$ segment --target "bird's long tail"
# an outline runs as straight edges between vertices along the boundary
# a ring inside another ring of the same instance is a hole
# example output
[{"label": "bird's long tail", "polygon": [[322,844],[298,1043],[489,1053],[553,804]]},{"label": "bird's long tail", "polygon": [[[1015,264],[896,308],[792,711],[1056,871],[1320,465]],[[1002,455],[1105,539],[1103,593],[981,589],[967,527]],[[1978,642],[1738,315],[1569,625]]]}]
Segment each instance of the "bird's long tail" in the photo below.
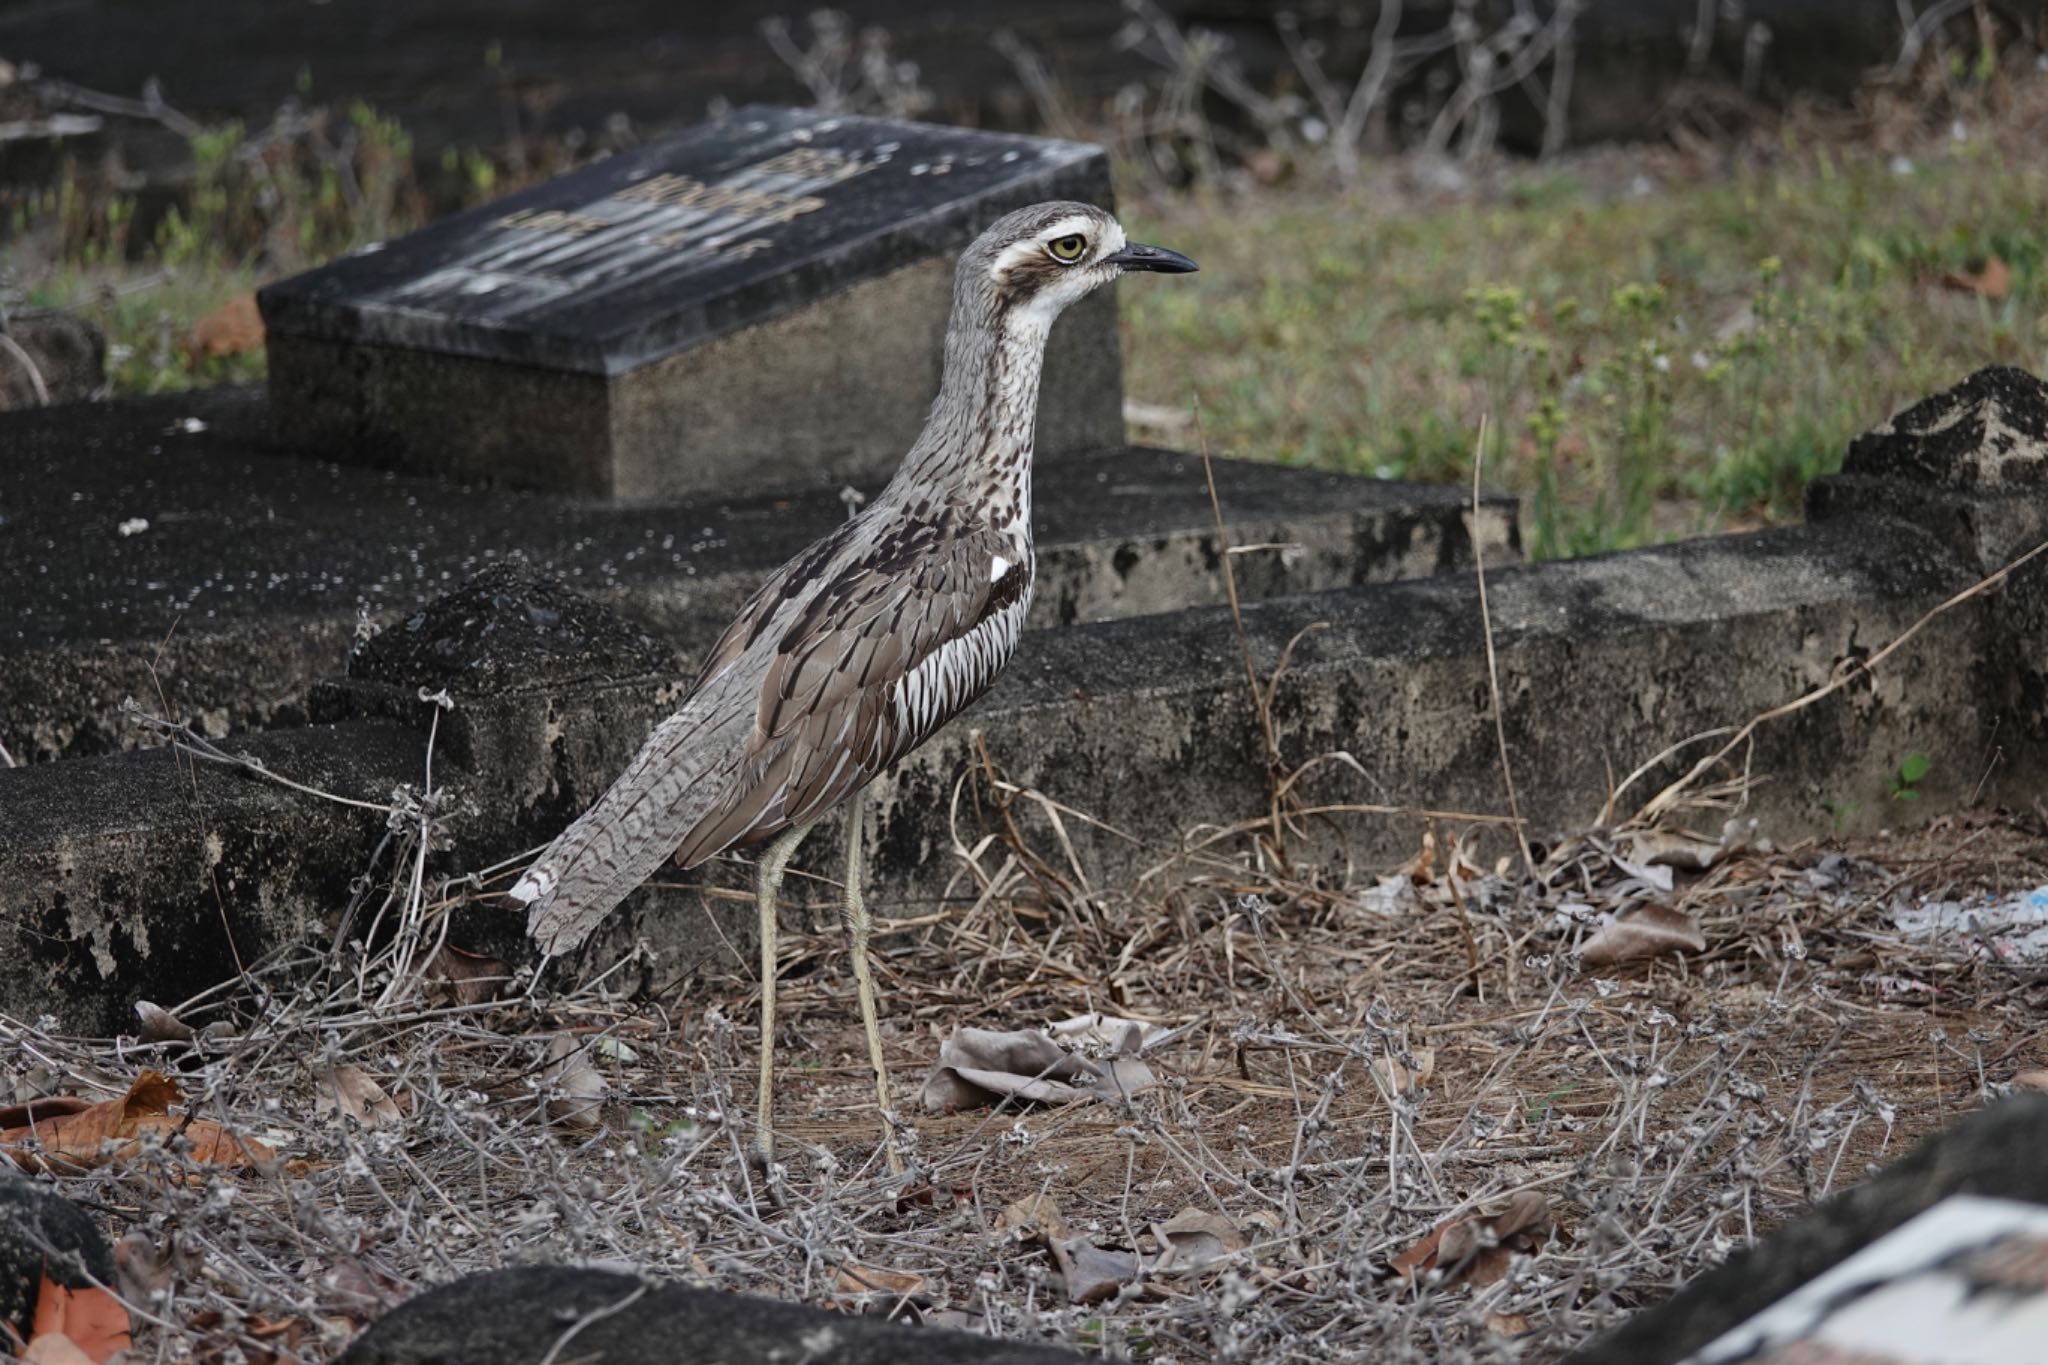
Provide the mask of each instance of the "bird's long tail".
[{"label": "bird's long tail", "polygon": [[574,948],[633,890],[663,863],[729,790],[750,713],[715,686],[695,695],[657,727],[618,779],[591,808],[566,829],[527,870],[509,894],[529,908],[528,930],[545,951],[556,954]]}]

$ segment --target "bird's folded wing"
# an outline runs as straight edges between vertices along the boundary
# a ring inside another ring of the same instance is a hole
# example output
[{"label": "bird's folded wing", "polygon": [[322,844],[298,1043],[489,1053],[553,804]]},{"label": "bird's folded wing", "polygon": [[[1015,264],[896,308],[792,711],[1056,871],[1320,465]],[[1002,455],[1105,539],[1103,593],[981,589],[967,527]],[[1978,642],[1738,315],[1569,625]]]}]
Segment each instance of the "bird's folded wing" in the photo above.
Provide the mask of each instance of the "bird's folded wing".
[{"label": "bird's folded wing", "polygon": [[733,845],[757,841],[821,815],[869,782],[986,690],[1014,646],[1021,604],[1029,585],[1030,565],[1003,558],[1004,541],[991,532],[920,543],[912,552],[852,566],[811,599],[783,632],[760,689],[752,743],[757,749],[760,777],[738,801],[691,832],[677,856],[687,865]]}]

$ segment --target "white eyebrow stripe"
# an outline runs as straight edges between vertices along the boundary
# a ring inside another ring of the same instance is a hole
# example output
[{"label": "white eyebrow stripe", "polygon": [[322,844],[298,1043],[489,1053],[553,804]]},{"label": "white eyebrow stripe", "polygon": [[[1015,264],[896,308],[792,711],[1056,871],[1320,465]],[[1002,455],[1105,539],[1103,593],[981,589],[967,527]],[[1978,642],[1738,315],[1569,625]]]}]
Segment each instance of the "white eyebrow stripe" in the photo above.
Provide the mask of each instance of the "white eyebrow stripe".
[{"label": "white eyebrow stripe", "polygon": [[1055,240],[1060,237],[1068,235],[1079,234],[1092,237],[1096,228],[1100,225],[1099,220],[1079,215],[1073,215],[1055,222],[1040,234],[1040,240]]}]

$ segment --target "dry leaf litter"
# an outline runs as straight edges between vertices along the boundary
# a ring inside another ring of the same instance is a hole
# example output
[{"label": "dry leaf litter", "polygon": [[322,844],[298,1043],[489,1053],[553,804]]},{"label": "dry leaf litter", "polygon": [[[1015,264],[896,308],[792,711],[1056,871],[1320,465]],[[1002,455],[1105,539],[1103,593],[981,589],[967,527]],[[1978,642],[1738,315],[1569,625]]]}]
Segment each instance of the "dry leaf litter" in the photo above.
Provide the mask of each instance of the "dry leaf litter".
[{"label": "dry leaf litter", "polygon": [[[959,896],[901,908],[878,949],[891,1066],[899,1078],[897,1122],[912,1174],[895,1182],[880,1160],[843,936],[831,927],[785,940],[779,1082],[784,1160],[769,1182],[747,1168],[755,982],[743,971],[649,994],[628,964],[595,964],[571,991],[445,942],[447,908],[488,888],[400,879],[376,953],[286,953],[197,1000],[140,1007],[136,1036],[79,1039],[43,1022],[0,1018],[0,1146],[96,1213],[114,1241],[142,1360],[319,1362],[408,1294],[472,1270],[545,1259],[633,1266],[662,1277],[1155,1361],[1550,1361],[2006,1088],[2048,1085],[2039,941],[2048,844],[2039,814],[1942,820],[1910,839],[1774,850],[1751,829],[1582,835],[1549,852],[1536,872],[1473,852],[1479,832],[1417,821],[1420,852],[1401,872],[1352,885],[1285,862],[1270,831],[1163,858],[1159,871],[1116,893],[1087,887],[1049,802],[993,781],[984,797],[1010,799],[1002,836],[962,844]],[[832,925],[830,884],[816,883],[812,923]]]}]

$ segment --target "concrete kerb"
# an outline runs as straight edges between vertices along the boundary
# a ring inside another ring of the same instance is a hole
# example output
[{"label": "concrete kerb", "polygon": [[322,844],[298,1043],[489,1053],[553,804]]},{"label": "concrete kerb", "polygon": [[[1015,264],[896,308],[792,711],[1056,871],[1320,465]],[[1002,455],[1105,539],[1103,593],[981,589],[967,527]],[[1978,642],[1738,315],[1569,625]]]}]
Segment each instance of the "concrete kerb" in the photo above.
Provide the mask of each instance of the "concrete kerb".
[{"label": "concrete kerb", "polygon": [[[1872,516],[1489,574],[1509,746],[1519,766],[1524,811],[1539,834],[1596,820],[1618,776],[1680,737],[1736,723],[1831,678],[1978,579],[1968,558],[1905,521]],[[0,856],[0,954],[31,966],[11,975],[0,1009],[58,1013],[82,1027],[114,1027],[135,997],[174,998],[226,962],[225,929],[245,958],[336,909],[370,842],[362,820],[249,778],[202,770],[199,807],[172,820],[163,813],[192,777],[172,753],[153,751],[0,773],[0,786],[32,802],[63,800],[65,811],[21,825]],[[1254,818],[1267,808],[1267,768],[1229,611],[1212,609],[1034,633],[993,694],[875,791],[875,899],[885,914],[973,888],[955,855],[949,797],[984,747],[1010,778],[1117,827],[1116,835],[1070,820],[1066,829],[1096,886],[1115,886],[1171,857],[1186,831]],[[1420,805],[1498,815],[1503,809],[1473,580],[1457,575],[1248,604],[1242,622],[1258,668],[1267,671],[1300,636],[1271,706],[1287,764],[1342,750],[1352,757],[1301,784],[1306,803]],[[1914,812],[1920,817],[1972,799],[2022,801],[2039,792],[2038,768],[2013,756],[1978,783],[1991,737],[2040,733],[2040,716],[2010,717],[2015,692],[2000,672],[2016,647],[2042,653],[2039,621],[2014,621],[2007,597],[1984,595],[1935,619],[1886,669],[1791,719],[1765,728],[1742,759],[1755,781],[1743,812],[1779,835],[1887,820],[1884,782],[1907,751],[1937,755]],[[477,867],[538,841],[597,794],[676,695],[666,673],[548,682],[539,670],[517,669],[502,688],[461,691],[440,778],[463,797],[451,861]],[[322,705],[335,715],[384,717],[251,738],[270,767],[376,796],[419,776],[428,708],[413,685],[360,679],[335,685]],[[603,958],[644,942],[660,980],[674,979],[711,954],[747,950],[748,920],[671,883],[636,895],[589,951]],[[1298,855],[1385,867],[1413,851],[1421,818],[1332,812]],[[515,951],[518,920],[487,900],[462,921],[465,946]],[[155,953],[167,915],[186,927],[177,962]],[[1622,810],[1681,769],[1675,761],[1637,783]]]}]

